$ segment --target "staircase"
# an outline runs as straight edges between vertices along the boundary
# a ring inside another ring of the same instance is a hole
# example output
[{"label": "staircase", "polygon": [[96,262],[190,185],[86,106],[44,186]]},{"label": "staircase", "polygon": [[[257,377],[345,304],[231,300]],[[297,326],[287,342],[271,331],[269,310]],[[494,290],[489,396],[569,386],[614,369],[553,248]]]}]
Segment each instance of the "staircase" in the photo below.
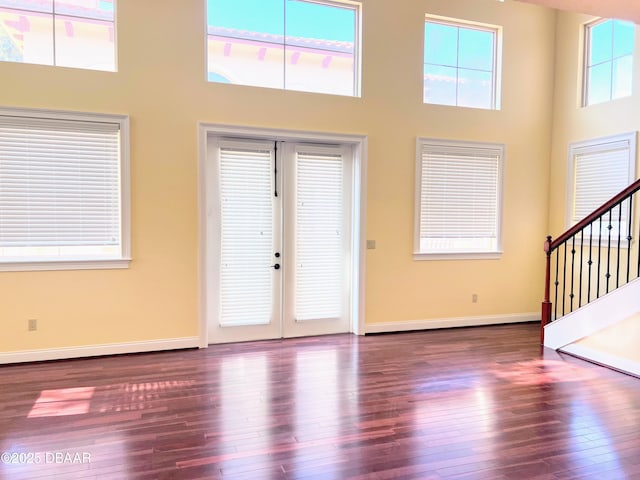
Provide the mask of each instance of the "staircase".
[{"label": "staircase", "polygon": [[544,346],[575,355],[597,363],[640,376],[640,355],[636,352],[640,339],[640,235],[639,206],[636,197],[640,187],[640,179],[632,184],[556,239],[548,237],[545,243],[546,261],[545,296],[542,305],[541,342]]},{"label": "staircase", "polygon": [[640,352],[637,347],[640,336],[640,313],[636,313],[628,318],[603,329],[590,336],[566,346],[560,349],[564,352],[635,375],[640,377]]}]

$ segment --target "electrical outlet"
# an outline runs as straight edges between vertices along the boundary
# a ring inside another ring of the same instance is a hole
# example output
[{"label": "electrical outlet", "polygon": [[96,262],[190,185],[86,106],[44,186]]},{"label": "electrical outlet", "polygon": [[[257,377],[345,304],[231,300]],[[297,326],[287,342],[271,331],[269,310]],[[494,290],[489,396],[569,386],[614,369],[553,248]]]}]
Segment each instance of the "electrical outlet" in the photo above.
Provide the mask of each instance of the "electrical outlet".
[{"label": "electrical outlet", "polygon": [[472,293],[472,303],[477,303],[478,301],[478,295],[474,293],[473,295]]},{"label": "electrical outlet", "polygon": [[37,319],[29,319],[28,322],[28,331],[37,331]]}]

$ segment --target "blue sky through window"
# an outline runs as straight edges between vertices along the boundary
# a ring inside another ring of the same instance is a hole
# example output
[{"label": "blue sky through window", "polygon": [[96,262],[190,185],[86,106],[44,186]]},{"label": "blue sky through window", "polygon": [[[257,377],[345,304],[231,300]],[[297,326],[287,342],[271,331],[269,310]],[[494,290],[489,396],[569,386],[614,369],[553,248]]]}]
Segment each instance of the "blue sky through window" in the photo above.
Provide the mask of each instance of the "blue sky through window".
[{"label": "blue sky through window", "polygon": [[465,26],[453,23],[449,24],[436,21],[426,21],[424,39],[424,103],[470,107],[479,108],[494,108],[494,76],[497,35],[495,31]]},{"label": "blue sky through window", "polygon": [[278,35],[283,35],[285,31],[285,8],[286,10],[286,35],[292,37],[299,37],[348,42],[354,43],[356,11],[348,7],[340,7],[296,0],[208,0],[207,18],[208,26],[219,27]]},{"label": "blue sky through window", "polygon": [[613,53],[614,57],[618,57],[628,55],[633,55],[635,39],[635,25],[630,22],[616,20],[614,23],[614,49]]},{"label": "blue sky through window", "polygon": [[424,63],[431,64],[489,71],[493,68],[494,33],[489,31],[428,22],[425,25],[425,54]]},{"label": "blue sky through window", "polygon": [[613,28],[613,24],[610,20],[596,25],[591,28],[590,65],[594,65],[611,59],[612,54]]},{"label": "blue sky through window", "polygon": [[460,40],[459,41],[459,67],[464,68],[487,71],[493,70],[494,58],[494,33],[481,30],[461,28],[459,31]]},{"label": "blue sky through window", "polygon": [[587,26],[588,56],[585,74],[587,78],[586,87],[585,104],[590,105],[609,101],[614,99],[628,96],[632,94],[633,63],[633,56],[635,40],[635,24],[619,20],[604,20]]},{"label": "blue sky through window", "polygon": [[453,26],[427,22],[425,25],[425,58],[423,62],[436,65],[456,67],[458,63],[457,57],[458,45],[458,28]]}]

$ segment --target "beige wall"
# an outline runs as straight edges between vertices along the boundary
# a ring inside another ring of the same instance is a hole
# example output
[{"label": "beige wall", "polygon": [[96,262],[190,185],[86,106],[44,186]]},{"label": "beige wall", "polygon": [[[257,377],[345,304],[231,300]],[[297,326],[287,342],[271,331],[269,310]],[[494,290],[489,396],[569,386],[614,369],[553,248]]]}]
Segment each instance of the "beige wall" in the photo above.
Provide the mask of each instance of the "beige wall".
[{"label": "beige wall", "polygon": [[[636,27],[636,42],[634,62],[634,73],[633,96],[587,107],[581,107],[583,55],[583,25],[593,20],[594,17],[575,13],[559,12],[557,26],[556,78],[554,92],[553,133],[549,213],[549,234],[556,236],[563,232],[566,226],[567,172],[568,153],[569,143],[638,130],[640,129],[640,71],[640,30]],[[636,179],[640,169],[636,164]]]},{"label": "beige wall", "polygon": [[[127,271],[0,272],[0,319],[2,323],[1,352],[197,336],[198,329],[197,121],[369,135],[367,238],[377,240],[377,250],[367,251],[366,314],[368,323],[536,312],[542,295],[542,237],[546,233],[553,76],[555,11],[515,2],[501,3],[491,0],[365,0],[363,19],[363,70],[362,99],[206,83],[205,79],[204,0],[160,1],[120,0],[118,16],[118,74],[6,63],[0,64],[0,105],[126,114],[131,116],[132,206],[132,265]],[[505,143],[507,151],[504,208],[504,256],[499,260],[417,262],[412,259],[414,195],[415,142],[417,136]],[[422,62],[423,20],[425,12],[504,26],[502,111],[489,111],[422,105]],[[26,332],[28,318],[39,318],[39,331]],[[479,294],[479,303],[471,304],[471,293]]]}]

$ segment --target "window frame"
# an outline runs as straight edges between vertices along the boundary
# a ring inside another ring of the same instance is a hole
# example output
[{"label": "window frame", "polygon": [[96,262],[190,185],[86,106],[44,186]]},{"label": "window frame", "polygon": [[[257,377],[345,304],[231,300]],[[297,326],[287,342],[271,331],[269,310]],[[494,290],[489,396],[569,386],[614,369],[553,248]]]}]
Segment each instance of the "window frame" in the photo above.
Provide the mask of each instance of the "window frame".
[{"label": "window frame", "polygon": [[[505,144],[484,142],[458,141],[418,137],[416,143],[416,167],[414,209],[414,260],[461,260],[484,259],[498,259],[502,257],[503,251],[503,245],[504,185],[506,148]],[[440,149],[445,148],[454,148],[492,150],[498,155],[496,216],[496,249],[489,251],[460,251],[454,250],[438,252],[421,252],[420,240],[421,218],[422,209],[421,200],[423,190],[422,179],[423,164],[422,160],[424,148],[430,146]]]},{"label": "window frame", "polygon": [[[460,105],[458,99],[458,87],[456,81],[456,104],[433,103],[424,101],[425,88],[424,87],[424,73],[423,77],[422,100],[423,105],[435,105],[462,108],[472,108],[482,110],[497,111],[501,110],[501,93],[502,59],[503,29],[502,26],[470,21],[462,19],[441,16],[437,15],[425,14],[425,18],[423,30],[423,72],[424,72],[426,48],[425,33],[427,23],[431,23],[470,30],[475,30],[489,32],[494,35],[493,47],[492,78],[492,99],[490,108]],[[458,43],[458,48],[456,53],[458,59],[460,55],[460,46]],[[460,68],[458,63],[455,67],[457,74]]]},{"label": "window frame", "polygon": [[[62,68],[69,68],[92,71],[105,72],[118,72],[118,66],[117,18],[118,0],[113,0],[113,20],[107,20],[77,15],[70,15],[56,12],[55,0],[52,0],[53,3],[51,12],[43,12],[39,10],[25,8],[21,6],[9,7],[1,7],[7,10],[19,13],[26,13],[44,15],[51,17],[52,27],[50,42],[52,55],[51,63],[16,62],[11,60],[0,61],[0,63],[5,62],[23,64],[32,64]],[[99,21],[112,24],[113,32],[113,69],[99,68],[90,68],[82,66],[70,65],[61,65],[57,63],[56,44],[56,22],[58,17],[73,18],[78,20],[93,21]]]},{"label": "window frame", "polygon": [[[631,86],[632,90],[630,95],[618,97],[613,97],[613,75],[614,61],[623,57],[614,57],[613,49],[611,55],[606,61],[600,63],[610,63],[611,65],[609,80],[611,84],[608,99],[600,102],[589,103],[589,90],[590,86],[589,77],[589,70],[593,67],[589,63],[592,42],[591,39],[591,32],[593,27],[608,22],[614,22],[612,26],[612,50],[615,43],[615,22],[620,20],[609,18],[599,18],[583,24],[582,30],[583,38],[583,48],[582,89],[582,107],[587,107],[607,103],[622,98],[628,98],[633,95],[633,64],[632,71]],[[635,41],[633,51],[631,57],[633,63],[635,55]]]},{"label": "window frame", "polygon": [[[363,2],[356,0],[302,0],[306,2],[340,8],[352,8],[355,12],[354,37],[354,55],[353,94],[349,95],[337,93],[324,92],[309,90],[286,88],[286,79],[281,87],[276,87],[229,82],[227,84],[243,87],[266,88],[277,90],[298,92],[322,95],[331,95],[349,98],[362,98],[362,20]],[[208,41],[210,37],[208,19],[209,0],[205,0],[204,37],[204,56],[205,54],[204,64],[205,68],[204,75],[206,83],[225,84],[228,82],[222,82],[209,79],[209,52]],[[286,37],[283,32],[283,47],[286,48],[289,44],[286,43]],[[283,58],[282,68],[285,69],[287,60],[285,55]],[[286,4],[286,0],[281,0]]]},{"label": "window frame", "polygon": [[15,257],[9,260],[0,257],[0,271],[21,271],[119,269],[128,268],[131,262],[130,213],[130,123],[128,115],[63,111],[43,109],[0,107],[0,116],[11,116],[15,117],[79,122],[83,124],[92,123],[110,123],[118,126],[119,132],[119,150],[120,172],[119,184],[120,194],[120,252],[118,256],[92,256],[48,257],[29,257],[21,258]]},{"label": "window frame", "polygon": [[[637,144],[638,133],[635,131],[630,132],[580,141],[570,143],[568,147],[567,168],[567,175],[565,209],[565,228],[570,228],[581,220],[573,221],[577,187],[576,182],[576,165],[575,158],[580,154],[596,153],[606,148],[607,145],[626,143],[628,144],[627,174],[627,185],[633,183],[635,179]],[[583,237],[585,241],[591,238],[597,239],[600,236],[596,233],[592,237],[586,233]],[[626,248],[628,244],[627,240],[623,237],[621,245]],[[624,218],[623,225],[626,227],[628,220],[628,216]],[[608,197],[611,198],[620,191],[615,191]],[[601,205],[596,205],[592,210],[593,211]],[[611,236],[617,240],[618,236]]]}]

